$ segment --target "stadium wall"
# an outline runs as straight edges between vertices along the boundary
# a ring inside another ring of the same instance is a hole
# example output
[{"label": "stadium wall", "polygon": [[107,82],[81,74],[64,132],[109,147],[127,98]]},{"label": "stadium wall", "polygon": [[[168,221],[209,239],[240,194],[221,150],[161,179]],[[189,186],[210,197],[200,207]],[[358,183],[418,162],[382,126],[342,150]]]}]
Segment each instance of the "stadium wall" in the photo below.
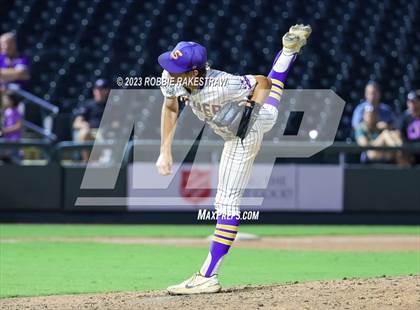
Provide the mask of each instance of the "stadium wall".
[{"label": "stadium wall", "polygon": [[[68,212],[77,211],[128,211],[124,205],[90,206],[74,206],[77,197],[125,197],[128,192],[128,170],[122,168],[114,190],[81,190],[80,186],[85,167],[64,167],[54,164],[44,166],[22,166],[8,165],[0,166],[0,211],[64,211]],[[343,177],[342,208],[329,210],[336,213],[358,213],[363,212],[390,213],[413,212],[420,213],[420,191],[419,187],[420,173],[420,168],[402,169],[396,167],[348,165],[343,168]],[[301,187],[305,188],[305,195],[309,197],[311,184],[318,179],[323,182],[328,179],[324,169],[316,169],[317,167],[325,169],[325,165],[292,165],[298,171],[307,171],[308,167],[312,168],[311,182],[307,182],[307,172],[303,173]],[[285,212],[328,212],[328,209],[312,208],[306,204],[306,208],[294,208],[281,210]],[[298,183],[291,183],[292,190],[299,191],[294,187]],[[268,207],[267,212],[272,212],[277,210]],[[283,167],[290,169],[290,164]],[[182,211],[179,207],[173,210]],[[275,166],[281,170],[282,166]],[[157,209],[149,208],[149,211]],[[323,193],[328,197],[328,193]]]}]

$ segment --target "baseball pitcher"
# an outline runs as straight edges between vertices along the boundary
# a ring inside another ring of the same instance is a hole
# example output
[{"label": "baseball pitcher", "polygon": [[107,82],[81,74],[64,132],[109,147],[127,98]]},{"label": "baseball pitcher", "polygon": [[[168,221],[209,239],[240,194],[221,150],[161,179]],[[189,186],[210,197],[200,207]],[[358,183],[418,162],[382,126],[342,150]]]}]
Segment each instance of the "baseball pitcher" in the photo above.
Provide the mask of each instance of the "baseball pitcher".
[{"label": "baseball pitcher", "polygon": [[164,98],[161,119],[161,151],[156,163],[158,171],[161,175],[171,174],[172,166],[171,147],[181,102],[185,102],[199,119],[206,122],[214,131],[224,139],[224,146],[220,161],[215,207],[217,212],[217,223],[209,253],[200,271],[182,283],[169,287],[168,292],[172,294],[184,294],[213,293],[222,290],[217,275],[223,258],[232,244],[238,231],[239,221],[239,203],[250,176],[254,160],[259,151],[264,133],[268,132],[275,124],[287,74],[301,49],[305,44],[311,32],[311,26],[299,24],[291,27],[282,40],[283,48],[277,55],[268,77],[260,75],[250,75],[238,76],[209,68],[207,64],[207,53],[204,47],[194,42],[179,42],[172,51],[160,54],[158,61],[164,70],[162,76],[167,82],[161,88]]}]

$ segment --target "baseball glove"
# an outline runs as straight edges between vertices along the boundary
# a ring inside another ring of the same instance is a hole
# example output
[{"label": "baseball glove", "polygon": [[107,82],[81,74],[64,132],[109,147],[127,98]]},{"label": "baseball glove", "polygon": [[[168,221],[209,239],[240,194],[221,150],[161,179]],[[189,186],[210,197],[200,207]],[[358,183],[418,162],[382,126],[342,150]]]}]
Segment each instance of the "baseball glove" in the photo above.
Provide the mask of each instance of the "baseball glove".
[{"label": "baseball glove", "polygon": [[239,101],[229,102],[222,106],[221,108],[212,119],[212,122],[219,127],[226,128],[237,136],[243,141],[246,137],[250,131],[258,116],[261,105],[250,99],[244,99],[246,100]]}]

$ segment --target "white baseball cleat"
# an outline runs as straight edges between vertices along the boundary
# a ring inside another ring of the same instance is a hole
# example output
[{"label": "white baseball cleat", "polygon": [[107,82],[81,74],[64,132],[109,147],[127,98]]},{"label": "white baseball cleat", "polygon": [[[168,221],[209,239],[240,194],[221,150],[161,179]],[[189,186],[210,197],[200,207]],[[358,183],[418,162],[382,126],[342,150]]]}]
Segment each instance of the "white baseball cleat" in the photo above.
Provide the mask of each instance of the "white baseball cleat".
[{"label": "white baseball cleat", "polygon": [[168,294],[176,295],[193,294],[214,293],[218,292],[222,289],[218,280],[217,275],[214,275],[208,278],[203,276],[198,272],[191,277],[180,284],[171,286],[167,288]]},{"label": "white baseball cleat", "polygon": [[295,25],[290,27],[289,32],[293,33],[305,39],[307,39],[310,35],[312,31],[312,29],[310,25],[297,24]]},{"label": "white baseball cleat", "polygon": [[287,33],[283,36],[282,40],[283,46],[283,50],[286,55],[289,55],[299,53],[300,49],[306,44],[307,40],[310,35],[312,31],[311,27],[308,25],[298,24],[291,27]]}]

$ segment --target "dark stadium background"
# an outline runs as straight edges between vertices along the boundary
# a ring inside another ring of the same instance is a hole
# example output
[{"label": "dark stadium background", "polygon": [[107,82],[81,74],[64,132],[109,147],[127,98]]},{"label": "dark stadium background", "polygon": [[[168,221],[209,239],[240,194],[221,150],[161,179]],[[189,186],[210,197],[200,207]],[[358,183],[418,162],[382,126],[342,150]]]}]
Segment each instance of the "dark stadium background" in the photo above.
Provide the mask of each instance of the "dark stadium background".
[{"label": "dark stadium background", "polygon": [[305,1],[305,5],[298,1],[89,1],[4,1],[0,13],[0,32],[15,30],[18,36],[18,44],[20,52],[30,58],[32,79],[30,89],[37,95],[59,106],[63,112],[70,112],[75,102],[90,96],[90,88],[95,78],[106,77],[113,81],[116,76],[160,76],[161,71],[156,58],[161,52],[169,49],[181,39],[200,42],[208,48],[210,59],[214,67],[231,72],[268,74],[273,59],[280,45],[282,35],[289,26],[295,23],[307,23],[313,26],[311,41],[292,70],[287,82],[289,88],[331,88],[348,102],[337,135],[337,140],[345,140],[349,135],[351,112],[362,96],[365,83],[369,80],[377,80],[383,89],[383,99],[398,109],[403,109],[407,91],[420,86],[419,70],[420,38],[419,3],[415,1],[373,1]]},{"label": "dark stadium background", "polygon": [[[162,52],[170,49],[180,40],[198,41],[207,47],[211,64],[214,68],[240,74],[267,74],[281,43],[282,36],[290,26],[296,23],[310,24],[314,30],[309,43],[291,71],[287,83],[287,89],[332,89],[347,102],[336,137],[336,141],[352,141],[351,116],[354,108],[363,98],[364,87],[369,80],[375,80],[381,87],[383,101],[389,104],[396,113],[402,113],[406,108],[406,96],[409,91],[420,87],[419,66],[420,44],[420,3],[416,1],[339,0],[307,1],[200,1],[196,0],[164,1],[74,1],[70,0],[44,1],[1,0],[0,5],[0,33],[14,31],[17,36],[19,52],[30,60],[31,79],[24,88],[60,108],[59,113],[54,119],[53,129],[58,139],[51,144],[71,139],[72,112],[79,102],[91,97],[91,91],[96,78],[106,78],[114,85],[117,76],[160,76],[161,71],[156,58]],[[59,214],[63,207],[69,204],[62,194],[75,190],[83,171],[47,171],[55,168],[50,165],[44,170],[37,166],[12,168],[3,166],[2,195],[7,203],[0,203],[6,221],[15,221],[14,202],[24,186],[36,182],[43,173],[71,179],[73,190],[58,182],[52,188],[45,178],[38,182],[60,203],[53,208],[51,202],[45,203],[52,214]],[[419,168],[401,169],[380,167],[375,169],[366,168],[372,180],[381,180],[385,183],[373,188],[366,188],[357,195],[376,194],[391,191],[393,184],[399,184],[400,196],[392,197],[395,209],[380,215],[375,214],[376,207],[366,211],[366,221],[373,222],[381,216],[387,216],[386,221],[391,222],[403,213],[405,219],[413,221],[412,213],[420,211],[420,196],[414,184],[419,180]],[[45,114],[37,106],[27,105],[25,118],[42,127]],[[19,209],[29,212],[18,219],[30,220],[37,208],[24,203]],[[340,221],[339,217],[334,217],[313,215],[314,221]],[[405,200],[418,199],[406,208],[398,209],[398,203]],[[147,106],[147,113],[159,113],[161,105]],[[128,221],[136,218],[121,212],[120,216]],[[110,221],[101,214],[96,214],[98,221]],[[348,221],[353,221],[352,212],[348,212]],[[358,176],[361,181],[370,177]],[[352,194],[358,191],[351,186]],[[355,178],[351,184],[358,185]],[[377,201],[388,200],[386,196]]]}]

